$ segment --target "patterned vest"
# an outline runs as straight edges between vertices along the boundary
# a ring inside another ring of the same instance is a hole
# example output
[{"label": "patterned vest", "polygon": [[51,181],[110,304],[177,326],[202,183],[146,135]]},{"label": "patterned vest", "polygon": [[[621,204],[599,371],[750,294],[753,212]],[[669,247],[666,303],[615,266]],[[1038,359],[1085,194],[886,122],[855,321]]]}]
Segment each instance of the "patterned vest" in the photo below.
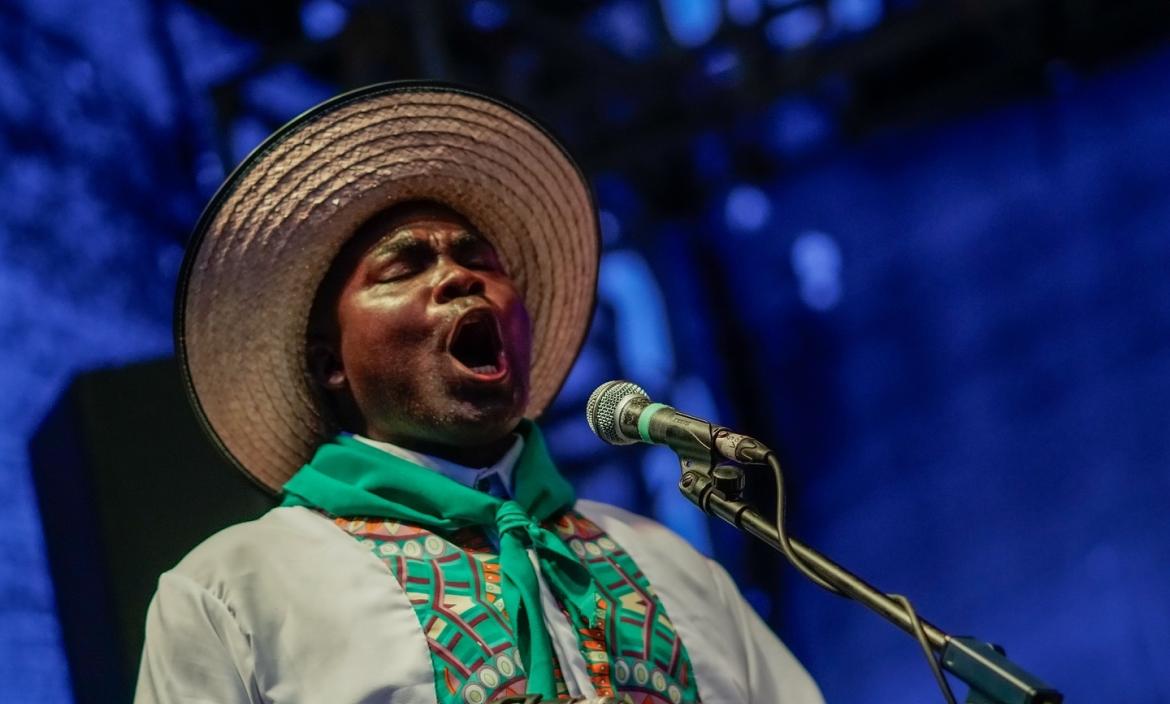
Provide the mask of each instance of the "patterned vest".
[{"label": "patterned vest", "polygon": [[[526,693],[526,678],[500,593],[499,557],[482,531],[468,528],[445,536],[393,520],[334,518],[336,524],[368,548],[387,565],[414,608],[431,653],[439,704],[479,704]],[[595,524],[572,510],[548,526],[583,560],[598,585],[598,605],[603,616],[601,629],[578,629],[578,644],[598,696],[615,696],[635,704],[675,704],[700,702],[688,654],[657,596],[630,556]],[[558,694],[567,699],[567,690],[558,667]]]}]

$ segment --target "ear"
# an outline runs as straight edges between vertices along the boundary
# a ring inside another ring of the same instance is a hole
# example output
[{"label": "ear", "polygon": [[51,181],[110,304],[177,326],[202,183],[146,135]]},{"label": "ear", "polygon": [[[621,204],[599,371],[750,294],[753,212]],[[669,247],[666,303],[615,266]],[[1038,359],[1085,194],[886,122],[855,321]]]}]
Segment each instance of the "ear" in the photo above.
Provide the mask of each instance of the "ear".
[{"label": "ear", "polygon": [[316,382],[327,392],[336,392],[346,390],[348,386],[348,381],[341,358],[332,342],[324,337],[317,335],[312,335],[308,341],[307,352],[309,371]]}]

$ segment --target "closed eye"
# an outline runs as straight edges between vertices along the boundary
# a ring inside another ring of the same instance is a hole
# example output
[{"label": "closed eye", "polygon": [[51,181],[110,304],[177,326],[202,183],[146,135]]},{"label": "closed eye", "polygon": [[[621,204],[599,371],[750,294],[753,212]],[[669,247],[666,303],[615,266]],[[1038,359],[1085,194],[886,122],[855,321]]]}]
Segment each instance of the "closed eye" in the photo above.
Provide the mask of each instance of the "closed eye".
[{"label": "closed eye", "polygon": [[382,269],[378,274],[377,281],[381,283],[387,283],[406,279],[417,273],[417,267],[412,267],[404,263],[396,262],[395,263]]},{"label": "closed eye", "polygon": [[426,269],[435,260],[435,253],[429,245],[421,241],[416,240],[403,242],[389,251],[384,251],[373,271],[379,283],[396,281],[406,279]]},{"label": "closed eye", "polygon": [[453,257],[462,265],[473,269],[489,271],[504,271],[495,251],[491,244],[479,236],[468,233],[463,233],[451,245]]},{"label": "closed eye", "polygon": [[461,262],[465,266],[472,269],[491,271],[500,271],[502,268],[494,253],[486,253],[468,257]]}]

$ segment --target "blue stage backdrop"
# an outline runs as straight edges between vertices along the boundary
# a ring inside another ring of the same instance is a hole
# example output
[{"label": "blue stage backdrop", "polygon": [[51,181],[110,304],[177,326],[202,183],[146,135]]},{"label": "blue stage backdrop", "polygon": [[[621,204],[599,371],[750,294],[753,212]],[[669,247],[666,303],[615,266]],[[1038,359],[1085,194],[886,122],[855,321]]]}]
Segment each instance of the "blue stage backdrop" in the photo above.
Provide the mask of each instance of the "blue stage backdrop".
[{"label": "blue stage backdrop", "polygon": [[[1070,701],[1170,702],[1170,536],[1165,519],[1170,487],[1170,48],[1148,49],[1089,74],[1053,65],[1042,93],[849,137],[817,96],[787,94],[721,127],[676,130],[668,136],[680,167],[693,171],[697,217],[652,210],[644,186],[619,167],[591,169],[606,239],[598,311],[588,345],[546,424],[550,442],[583,494],[650,512],[733,570],[749,598],[818,679],[829,702],[936,702],[940,700],[914,642],[858,606],[820,592],[762,550],[703,518],[677,495],[675,462],[667,450],[605,449],[586,430],[580,410],[591,388],[610,377],[634,378],[663,402],[740,427],[781,448],[786,462],[794,533],[887,590],[905,593],[942,629],[1000,641],[1016,661],[1065,691]],[[33,493],[26,442],[76,372],[169,355],[171,298],[183,244],[203,204],[231,166],[276,125],[337,90],[293,64],[269,65],[249,83],[233,124],[218,124],[212,85],[256,58],[258,45],[183,2],[18,0],[0,5],[0,556],[0,702],[69,702],[71,697],[39,521]],[[631,62],[654,50],[660,22],[680,49],[702,51],[720,22],[758,23],[776,51],[799,51],[831,21],[846,32],[864,32],[899,2],[833,2],[762,21],[759,1],[671,2],[605,2],[580,31]],[[352,3],[311,1],[299,6],[305,36],[325,42],[338,32]],[[468,25],[489,33],[512,22],[511,2],[461,2]],[[616,100],[596,108],[618,144],[631,104]],[[746,144],[783,169],[746,171],[729,155]],[[737,56],[713,48],[706,56],[707,81],[736,70]],[[520,54],[511,70],[523,73],[531,58]]]}]

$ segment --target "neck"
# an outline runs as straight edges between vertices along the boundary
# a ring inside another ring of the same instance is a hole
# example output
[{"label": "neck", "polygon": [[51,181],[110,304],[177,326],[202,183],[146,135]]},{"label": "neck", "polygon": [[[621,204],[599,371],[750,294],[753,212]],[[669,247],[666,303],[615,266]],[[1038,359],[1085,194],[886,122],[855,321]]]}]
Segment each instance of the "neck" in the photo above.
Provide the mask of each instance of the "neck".
[{"label": "neck", "polygon": [[372,439],[391,443],[405,449],[443,459],[462,466],[474,468],[489,467],[501,459],[513,445],[516,436],[510,432],[489,442],[467,445],[454,445],[417,438],[403,437],[371,432],[365,434]]}]

